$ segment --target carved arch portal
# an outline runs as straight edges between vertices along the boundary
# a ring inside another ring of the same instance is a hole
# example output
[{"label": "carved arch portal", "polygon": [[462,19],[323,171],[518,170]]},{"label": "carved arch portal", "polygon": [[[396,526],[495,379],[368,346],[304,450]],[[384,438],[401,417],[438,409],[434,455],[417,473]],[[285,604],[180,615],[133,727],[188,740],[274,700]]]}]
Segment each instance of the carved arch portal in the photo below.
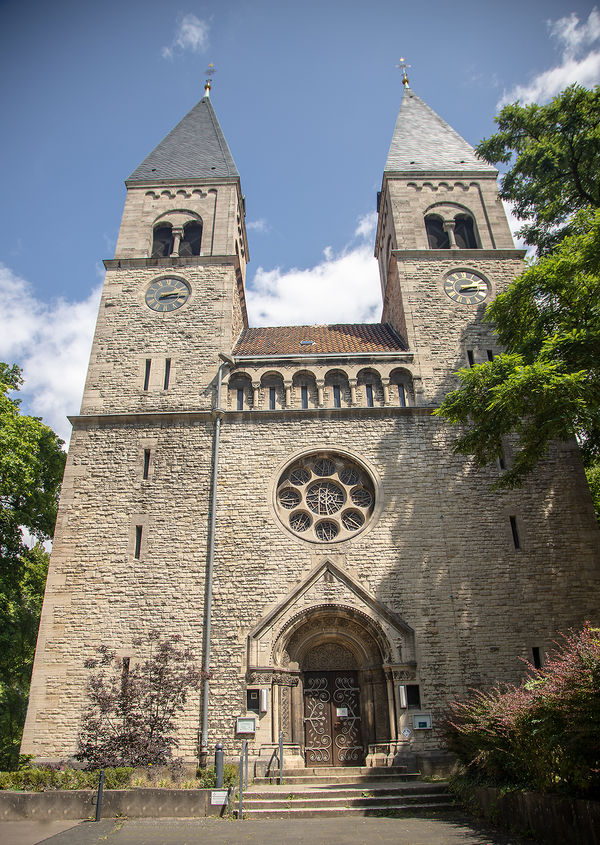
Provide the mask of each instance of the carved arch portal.
[{"label": "carved arch portal", "polygon": [[307,765],[355,765],[364,763],[371,744],[390,740],[389,684],[382,666],[389,658],[390,646],[383,631],[363,613],[354,608],[322,605],[292,618],[284,628],[274,645],[272,659],[296,675],[299,681],[297,687],[288,687],[280,692],[280,726],[286,740],[302,745]]}]

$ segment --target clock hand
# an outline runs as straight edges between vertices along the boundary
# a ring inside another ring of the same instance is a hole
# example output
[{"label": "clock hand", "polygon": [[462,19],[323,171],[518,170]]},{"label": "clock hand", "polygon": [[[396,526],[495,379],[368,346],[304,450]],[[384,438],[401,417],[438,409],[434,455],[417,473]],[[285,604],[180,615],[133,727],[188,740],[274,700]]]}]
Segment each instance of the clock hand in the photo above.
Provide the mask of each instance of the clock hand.
[{"label": "clock hand", "polygon": [[159,298],[161,299],[174,296],[178,298],[182,295],[182,291],[168,291],[160,294]]},{"label": "clock hand", "polygon": [[464,285],[459,288],[460,291],[476,291],[481,290],[480,285],[474,284],[470,284],[472,285]]}]

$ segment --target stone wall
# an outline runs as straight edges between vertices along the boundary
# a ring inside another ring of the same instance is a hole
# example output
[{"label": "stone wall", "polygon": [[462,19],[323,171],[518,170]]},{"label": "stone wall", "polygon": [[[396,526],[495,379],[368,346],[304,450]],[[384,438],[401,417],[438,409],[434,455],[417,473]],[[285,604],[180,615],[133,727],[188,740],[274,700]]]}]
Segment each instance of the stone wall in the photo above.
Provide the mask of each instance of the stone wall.
[{"label": "stone wall", "polygon": [[[476,470],[468,460],[451,454],[452,432],[423,408],[226,412],[222,426],[215,557],[209,745],[221,739],[230,754],[235,746],[234,720],[245,711],[248,636],[259,621],[304,582],[317,565],[329,559],[373,600],[391,611],[415,632],[416,681],[421,687],[422,709],[437,716],[445,701],[473,686],[520,680],[533,645],[546,651],[557,633],[596,615],[599,580],[598,532],[576,447],[562,444],[520,491],[492,492],[499,469]],[[122,422],[92,419],[74,432],[43,614],[23,751],[44,758],[66,758],[75,748],[88,675],[82,663],[102,643],[135,657],[132,640],[157,626],[165,634],[178,633],[200,657],[212,434],[212,420],[205,413],[148,418],[131,416]],[[303,453],[340,450],[352,456],[372,473],[378,506],[364,531],[341,543],[309,543],[285,528],[275,513],[274,488],[286,464]],[[192,760],[196,752],[199,700],[193,695],[180,722],[180,754]],[[408,748],[436,748],[438,739],[430,732],[410,737]],[[330,604],[351,607],[353,597],[332,587]],[[141,477],[144,447],[152,450],[152,475],[146,482]],[[144,526],[140,560],[134,558],[135,525]],[[516,517],[521,543],[519,550],[513,544],[509,516]],[[263,717],[262,739],[270,737],[269,717]]]}]

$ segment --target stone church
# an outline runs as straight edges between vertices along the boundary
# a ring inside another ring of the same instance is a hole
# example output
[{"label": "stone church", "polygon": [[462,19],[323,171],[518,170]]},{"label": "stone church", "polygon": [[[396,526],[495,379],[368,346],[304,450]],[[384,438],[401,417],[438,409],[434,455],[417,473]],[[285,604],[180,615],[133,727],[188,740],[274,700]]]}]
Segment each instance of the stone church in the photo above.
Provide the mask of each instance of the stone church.
[{"label": "stone church", "polygon": [[521,680],[525,659],[539,666],[557,633],[597,616],[600,561],[598,528],[575,443],[559,443],[521,490],[496,492],[491,487],[512,460],[508,441],[498,463],[481,470],[451,450],[455,432],[431,413],[456,384],[457,369],[489,360],[502,350],[483,316],[486,305],[522,270],[524,251],[515,248],[496,185],[497,171],[478,158],[469,144],[409,88],[407,80],[382,178],[375,245],[384,304],[380,323],[253,328],[248,324],[244,289],[249,255],[240,177],[211,103],[209,84],[203,97],[126,180],[127,193],[115,258],[105,261],[106,276],[80,414],[75,417],[42,616],[22,750],[40,760],[66,759],[76,751],[89,671],[83,663],[103,643],[127,660],[145,656],[132,642],[153,630],[180,635],[208,672],[202,690],[190,697],[178,724],[179,755],[192,762],[222,741],[230,755],[247,739],[258,771],[283,733],[288,764],[313,766],[380,765],[440,748],[436,727],[445,703],[474,687]]}]

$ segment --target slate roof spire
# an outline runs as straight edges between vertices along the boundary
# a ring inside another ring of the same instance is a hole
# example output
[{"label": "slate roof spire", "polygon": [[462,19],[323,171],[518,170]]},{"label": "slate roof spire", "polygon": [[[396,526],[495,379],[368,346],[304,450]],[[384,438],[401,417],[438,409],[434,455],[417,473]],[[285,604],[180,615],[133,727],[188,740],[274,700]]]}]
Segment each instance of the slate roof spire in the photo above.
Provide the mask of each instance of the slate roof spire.
[{"label": "slate roof spire", "polygon": [[209,98],[210,83],[202,98],[134,171],[125,184],[167,182],[175,180],[185,180],[211,178],[239,178],[239,174]]},{"label": "slate roof spire", "polygon": [[404,171],[475,171],[495,174],[496,170],[487,163],[478,158],[470,144],[464,139],[406,85],[385,167],[385,173]]}]

